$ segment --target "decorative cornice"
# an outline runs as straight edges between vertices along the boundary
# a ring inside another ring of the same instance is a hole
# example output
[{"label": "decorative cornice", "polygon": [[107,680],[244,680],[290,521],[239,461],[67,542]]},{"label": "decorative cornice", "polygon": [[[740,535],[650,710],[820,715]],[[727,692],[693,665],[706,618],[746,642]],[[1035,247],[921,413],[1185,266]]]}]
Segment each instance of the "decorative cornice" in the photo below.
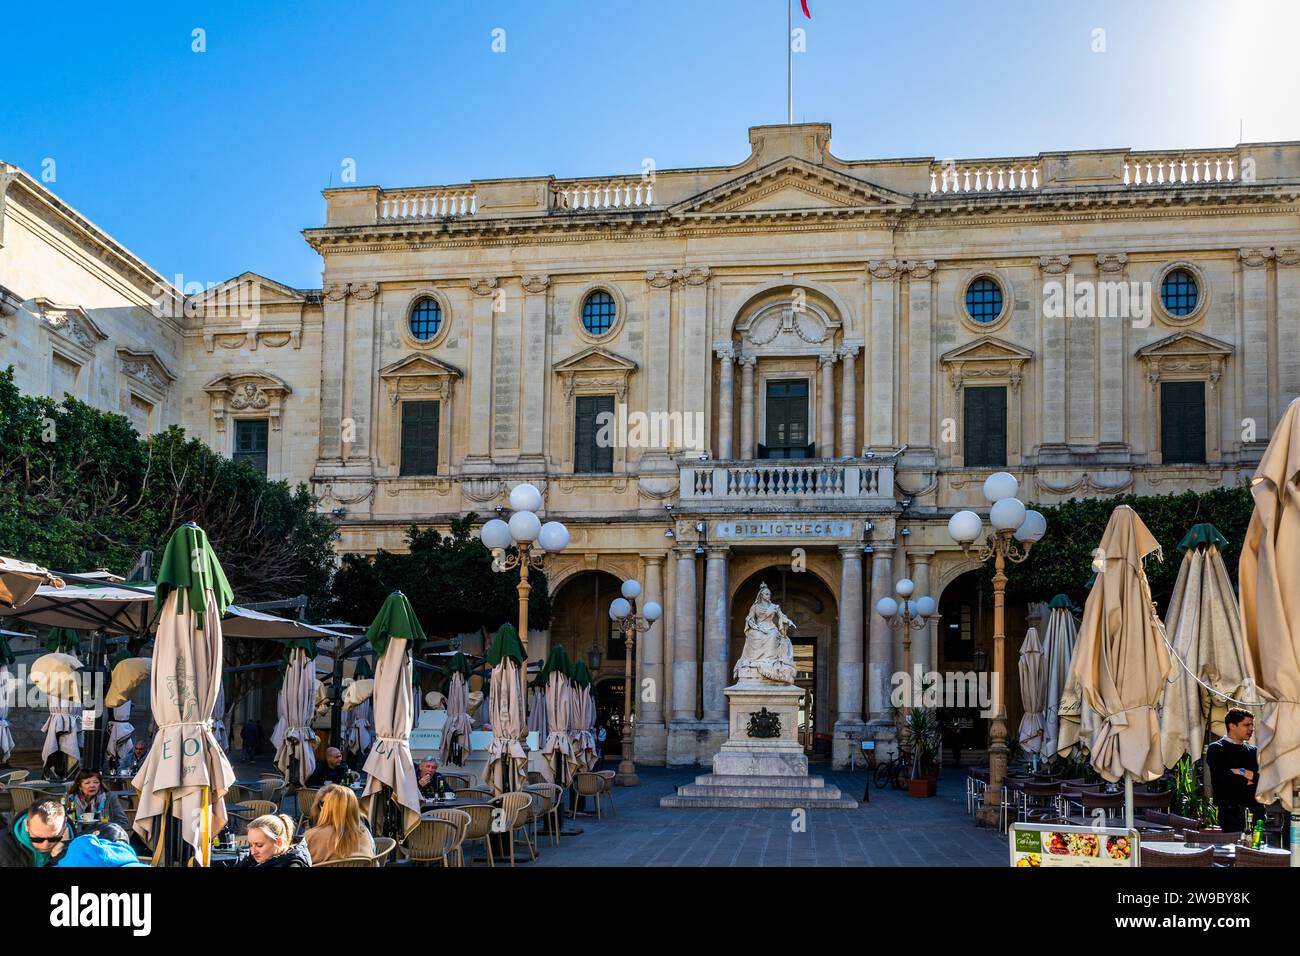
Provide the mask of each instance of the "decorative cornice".
[{"label": "decorative cornice", "polygon": [[469,285],[470,290],[476,295],[483,296],[491,295],[498,287],[499,283],[497,278],[493,277],[480,277],[470,280]]},{"label": "decorative cornice", "polygon": [[652,288],[661,289],[670,287],[675,278],[675,272],[671,270],[645,271],[645,280]]},{"label": "decorative cornice", "polygon": [[931,276],[938,266],[934,259],[927,259],[925,260],[906,260],[901,263],[900,267],[901,271],[908,273],[912,279],[925,279]]},{"label": "decorative cornice", "polygon": [[850,345],[848,346],[842,346],[839,350],[838,354],[841,359],[856,359],[860,351],[860,347],[856,345]]},{"label": "decorative cornice", "polygon": [[1276,251],[1276,262],[1280,265],[1290,266],[1300,264],[1300,248],[1292,247],[1286,247]]},{"label": "decorative cornice", "polygon": [[890,279],[897,275],[899,270],[899,261],[892,259],[885,260],[868,260],[868,269],[873,278],[883,280]]}]

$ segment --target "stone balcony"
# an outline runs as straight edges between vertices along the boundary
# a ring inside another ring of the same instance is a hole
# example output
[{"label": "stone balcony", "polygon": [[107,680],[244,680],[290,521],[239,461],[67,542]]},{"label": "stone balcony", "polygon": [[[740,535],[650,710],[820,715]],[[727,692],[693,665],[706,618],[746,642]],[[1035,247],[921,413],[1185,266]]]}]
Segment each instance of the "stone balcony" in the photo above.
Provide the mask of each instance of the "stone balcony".
[{"label": "stone balcony", "polygon": [[798,510],[833,512],[886,511],[895,509],[892,462],[874,463],[828,459],[796,459],[792,460],[729,461],[700,462],[683,465],[680,470],[679,505],[682,512],[772,512]]}]

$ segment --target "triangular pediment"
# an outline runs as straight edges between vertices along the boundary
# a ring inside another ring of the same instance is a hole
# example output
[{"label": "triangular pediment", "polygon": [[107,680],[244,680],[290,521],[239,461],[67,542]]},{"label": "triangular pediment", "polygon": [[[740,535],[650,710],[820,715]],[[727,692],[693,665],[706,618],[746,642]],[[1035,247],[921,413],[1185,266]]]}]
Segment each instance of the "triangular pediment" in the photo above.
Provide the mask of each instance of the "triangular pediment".
[{"label": "triangular pediment", "polygon": [[553,371],[559,373],[590,372],[612,372],[629,373],[636,370],[638,366],[636,362],[608,351],[598,346],[592,346],[554,364]]},{"label": "triangular pediment", "polygon": [[876,207],[903,207],[911,204],[910,197],[803,159],[788,157],[730,180],[675,205],[671,211],[681,214],[702,213],[759,212],[788,210],[869,208]]},{"label": "triangular pediment", "polygon": [[380,378],[407,377],[448,376],[456,378],[462,377],[461,369],[424,354],[414,354],[380,369]]},{"label": "triangular pediment", "polygon": [[1216,356],[1225,357],[1234,354],[1234,347],[1230,344],[1206,335],[1192,331],[1181,331],[1143,347],[1136,352],[1137,358],[1171,358],[1183,356]]},{"label": "triangular pediment", "polygon": [[259,371],[248,371],[223,374],[212,379],[203,387],[204,391],[215,394],[250,388],[254,390],[282,395],[290,394],[293,390],[285,381],[270,373]]},{"label": "triangular pediment", "polygon": [[175,375],[159,358],[153,350],[134,350],[120,346],[117,352],[123,373],[159,388],[164,389],[177,379]]},{"label": "triangular pediment", "polygon": [[302,303],[308,298],[305,292],[288,286],[254,272],[248,271],[202,292],[186,297],[192,311],[200,311],[209,303],[224,305],[233,299],[254,302],[264,305],[271,305],[279,303]]},{"label": "triangular pediment", "polygon": [[1033,352],[1020,346],[989,336],[984,336],[980,338],[948,351],[941,356],[941,363],[948,364],[970,362],[1027,362],[1033,358]]},{"label": "triangular pediment", "polygon": [[93,350],[98,343],[108,339],[108,335],[102,330],[85,309],[78,305],[68,305],[57,303],[43,297],[38,297],[31,300],[33,308],[32,312],[48,329],[79,345],[88,350]]}]

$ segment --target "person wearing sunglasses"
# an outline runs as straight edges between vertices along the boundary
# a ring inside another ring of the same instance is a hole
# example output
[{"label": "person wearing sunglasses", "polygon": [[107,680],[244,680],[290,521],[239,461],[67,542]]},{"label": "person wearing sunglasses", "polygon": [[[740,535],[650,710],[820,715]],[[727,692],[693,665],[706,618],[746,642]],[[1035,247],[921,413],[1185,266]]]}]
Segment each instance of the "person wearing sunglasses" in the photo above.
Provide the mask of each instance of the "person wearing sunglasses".
[{"label": "person wearing sunglasses", "polygon": [[0,867],[41,867],[57,865],[70,837],[65,810],[59,802],[46,800],[36,804],[27,812],[18,816],[11,826],[0,831]]}]

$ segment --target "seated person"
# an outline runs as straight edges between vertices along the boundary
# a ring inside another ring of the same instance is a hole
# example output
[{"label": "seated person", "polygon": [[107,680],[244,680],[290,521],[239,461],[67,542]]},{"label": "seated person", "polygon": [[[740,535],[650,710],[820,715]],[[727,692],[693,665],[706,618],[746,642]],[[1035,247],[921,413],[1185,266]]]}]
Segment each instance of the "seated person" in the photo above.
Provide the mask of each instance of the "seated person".
[{"label": "seated person", "polygon": [[286,815],[267,814],[256,818],[248,826],[247,836],[250,853],[235,865],[240,868],[278,868],[309,867],[313,864],[305,842],[293,843],[294,821]]},{"label": "seated person", "polygon": [[445,793],[451,792],[444,777],[438,772],[438,762],[429,758],[421,761],[418,779],[418,785],[422,799],[433,799]]},{"label": "seated person", "polygon": [[76,775],[69,787],[66,804],[69,821],[74,829],[94,823],[114,823],[125,830],[128,826],[127,816],[116,795],[105,789],[100,771],[83,767]]},{"label": "seated person", "polygon": [[18,816],[12,825],[0,828],[0,867],[43,867],[57,865],[72,835],[68,827],[65,808],[54,799],[36,803],[29,811]]},{"label": "seated person", "polygon": [[96,826],[94,832],[88,832],[74,838],[58,861],[59,867],[140,867],[149,865],[140,862],[135,851],[131,846],[126,832],[119,826],[109,823]]},{"label": "seated person", "polygon": [[118,773],[124,775],[137,773],[142,768],[148,753],[148,746],[144,740],[137,740],[129,753],[119,760],[117,768]]},{"label": "seated person", "polygon": [[374,856],[375,850],[374,841],[361,816],[357,797],[350,788],[328,784],[319,794],[315,815],[317,823],[305,833],[304,838],[310,857],[314,864],[356,856]]},{"label": "seated person", "polygon": [[326,750],[324,761],[318,763],[305,784],[309,787],[320,787],[328,783],[343,784],[349,768],[345,765],[342,752],[337,748],[331,747]]}]

